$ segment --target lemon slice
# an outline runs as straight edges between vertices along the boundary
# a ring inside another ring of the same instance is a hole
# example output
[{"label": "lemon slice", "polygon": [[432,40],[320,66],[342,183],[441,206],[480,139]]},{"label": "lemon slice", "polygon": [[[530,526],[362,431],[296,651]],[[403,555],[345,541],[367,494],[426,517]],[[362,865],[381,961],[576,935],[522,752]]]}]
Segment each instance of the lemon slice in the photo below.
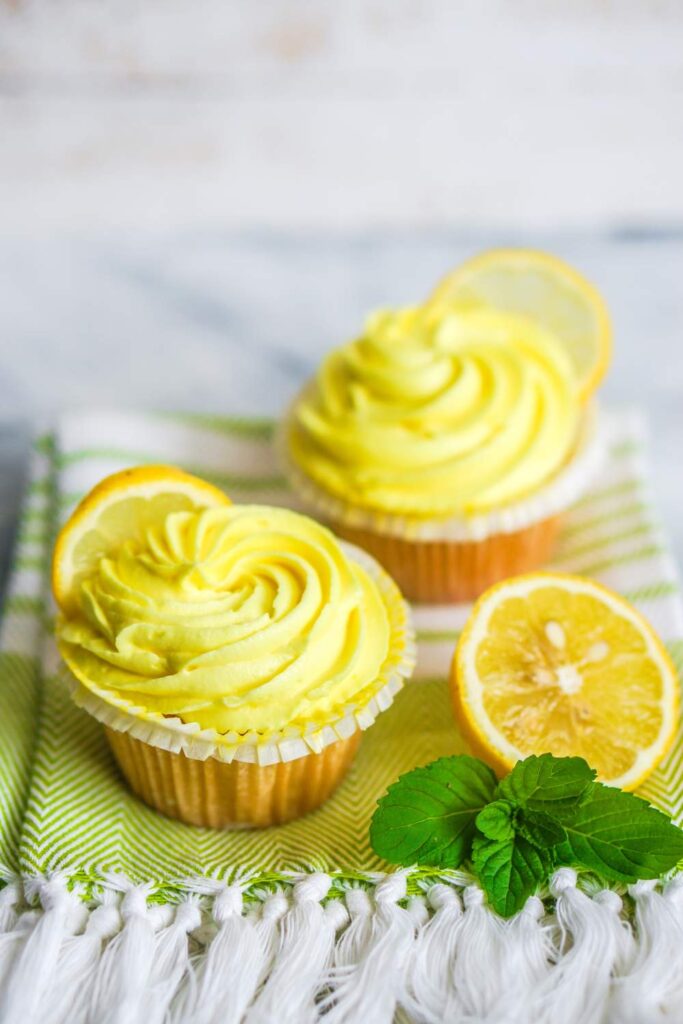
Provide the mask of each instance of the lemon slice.
[{"label": "lemon slice", "polygon": [[660,640],[646,620],[624,599],[591,580],[556,573],[535,573],[505,581],[488,590],[476,603],[455,651],[451,683],[456,719],[477,753],[500,773],[509,771],[519,759],[546,752],[559,756],[581,755],[593,766],[602,782],[633,790],[653,771],[672,743],[679,712],[677,673]]},{"label": "lemon slice", "polygon": [[576,372],[580,397],[584,401],[594,392],[608,368],[611,357],[611,324],[606,306],[598,290],[569,265],[549,254],[528,249],[499,249],[485,252],[466,262],[442,280],[429,301],[449,301],[466,306],[485,305],[500,310],[527,316],[551,331],[565,344]]},{"label": "lemon slice", "polygon": [[141,537],[149,526],[161,521],[171,512],[229,504],[229,499],[222,491],[208,483],[171,466],[147,465],[121,471],[104,479],[82,500],[59,533],[54,550],[52,566],[52,586],[56,601],[64,611],[74,607],[79,582],[92,571],[102,558],[116,550],[124,541]]}]

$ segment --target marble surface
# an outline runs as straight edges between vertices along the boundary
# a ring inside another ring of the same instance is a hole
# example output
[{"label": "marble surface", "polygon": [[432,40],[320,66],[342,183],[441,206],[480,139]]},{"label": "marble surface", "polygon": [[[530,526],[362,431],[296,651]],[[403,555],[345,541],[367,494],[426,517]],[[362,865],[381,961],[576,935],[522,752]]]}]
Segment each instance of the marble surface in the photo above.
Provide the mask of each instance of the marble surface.
[{"label": "marble surface", "polygon": [[365,228],[369,225],[584,225],[683,221],[683,4],[678,0],[514,0],[346,0],[342,3],[313,3],[309,0],[202,0],[198,5],[184,0],[6,0],[0,3],[0,219],[4,232],[32,226],[90,230],[140,226],[193,225]]},{"label": "marble surface", "polygon": [[616,358],[604,394],[612,402],[643,407],[651,424],[653,481],[661,512],[680,560],[683,556],[683,288],[683,235],[633,232],[528,234],[476,232],[366,232],[343,237],[322,233],[223,233],[219,231],[173,232],[0,241],[0,532],[5,565],[23,485],[30,434],[69,407],[94,405],[192,410],[225,413],[278,414],[326,349],[353,334],[365,312],[379,305],[418,301],[445,270],[482,247],[505,244],[529,244],[547,248],[575,263],[603,289],[614,317]]}]

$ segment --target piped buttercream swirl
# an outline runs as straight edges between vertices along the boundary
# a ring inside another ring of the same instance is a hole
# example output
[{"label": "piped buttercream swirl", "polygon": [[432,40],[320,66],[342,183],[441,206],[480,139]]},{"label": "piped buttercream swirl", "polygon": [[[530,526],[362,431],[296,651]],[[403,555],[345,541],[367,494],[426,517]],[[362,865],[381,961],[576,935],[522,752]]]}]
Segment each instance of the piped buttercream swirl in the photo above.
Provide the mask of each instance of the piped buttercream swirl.
[{"label": "piped buttercream swirl", "polygon": [[363,336],[331,353],[294,405],[287,427],[288,456],[319,488],[345,502],[382,513],[422,517],[478,514],[506,505],[528,495],[549,480],[569,458],[576,443],[581,413],[573,368],[564,346],[553,333],[525,317],[485,308],[464,308],[430,304],[419,307],[377,312],[368,319]]},{"label": "piped buttercream swirl", "polygon": [[323,720],[343,709],[378,678],[390,644],[389,616],[380,589],[364,567],[349,559],[331,532],[304,516],[281,508],[238,505],[170,514],[162,523],[148,529],[141,540],[125,542],[113,556],[102,559],[95,572],[81,583],[79,613],[57,622],[59,648],[72,673],[82,682],[114,693],[138,706],[221,732],[269,731]]}]

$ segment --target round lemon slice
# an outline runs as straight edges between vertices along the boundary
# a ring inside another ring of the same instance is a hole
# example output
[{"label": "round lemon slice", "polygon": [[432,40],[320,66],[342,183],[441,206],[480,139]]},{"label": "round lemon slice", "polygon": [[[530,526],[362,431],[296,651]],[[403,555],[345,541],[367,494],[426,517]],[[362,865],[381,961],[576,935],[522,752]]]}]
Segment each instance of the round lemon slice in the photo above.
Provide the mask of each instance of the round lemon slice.
[{"label": "round lemon slice", "polygon": [[499,773],[508,772],[519,759],[546,752],[559,756],[582,756],[597,770],[600,781],[626,789],[635,789],[655,768],[672,744],[679,712],[677,671],[652,627],[626,600],[589,579],[554,573],[535,573],[505,581],[491,588],[477,601],[459,641],[454,657],[451,684],[456,720],[475,751]]},{"label": "round lemon slice", "polygon": [[485,305],[503,311],[527,316],[551,331],[564,343],[576,372],[579,396],[584,401],[594,392],[608,368],[611,357],[611,325],[606,305],[597,289],[575,270],[558,258],[539,251],[524,249],[499,249],[485,252],[471,259],[449,274],[439,283],[430,301],[447,301],[468,306]]},{"label": "round lemon slice", "polygon": [[79,582],[89,574],[102,558],[113,552],[125,541],[142,536],[148,527],[162,520],[172,512],[230,504],[228,497],[216,487],[174,467],[162,465],[146,465],[125,470],[107,477],[85,496],[58,534],[54,550],[52,566],[52,586],[56,601],[63,610],[75,607]]}]

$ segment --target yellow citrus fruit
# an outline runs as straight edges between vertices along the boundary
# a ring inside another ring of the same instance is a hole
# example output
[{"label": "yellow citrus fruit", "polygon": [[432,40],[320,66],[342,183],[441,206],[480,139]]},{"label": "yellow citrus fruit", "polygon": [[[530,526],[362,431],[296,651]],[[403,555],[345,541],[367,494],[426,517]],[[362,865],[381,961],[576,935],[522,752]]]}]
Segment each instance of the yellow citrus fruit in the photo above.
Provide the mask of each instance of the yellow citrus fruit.
[{"label": "yellow citrus fruit", "polygon": [[161,521],[171,512],[229,504],[229,498],[215,486],[173,467],[164,465],[147,465],[124,470],[107,477],[85,496],[58,534],[54,550],[52,566],[52,586],[56,601],[65,610],[73,606],[79,583],[101,559],[116,550],[124,541],[141,537],[149,526]]},{"label": "yellow citrus fruit", "polygon": [[456,648],[451,674],[451,689],[457,723],[477,754],[501,774],[510,770],[519,758],[549,752],[557,756],[582,756],[597,770],[600,781],[627,789],[636,788],[655,768],[672,744],[679,713],[678,678],[672,662],[653,628],[626,600],[591,580],[568,575],[540,572],[509,579],[491,588],[477,601]]},{"label": "yellow citrus fruit", "polygon": [[499,310],[527,316],[551,331],[565,344],[576,372],[580,397],[585,400],[593,393],[607,370],[611,357],[611,325],[606,305],[597,289],[569,265],[552,255],[529,249],[502,249],[487,251],[467,261],[442,280],[429,301],[448,301],[465,306],[485,305]]}]

